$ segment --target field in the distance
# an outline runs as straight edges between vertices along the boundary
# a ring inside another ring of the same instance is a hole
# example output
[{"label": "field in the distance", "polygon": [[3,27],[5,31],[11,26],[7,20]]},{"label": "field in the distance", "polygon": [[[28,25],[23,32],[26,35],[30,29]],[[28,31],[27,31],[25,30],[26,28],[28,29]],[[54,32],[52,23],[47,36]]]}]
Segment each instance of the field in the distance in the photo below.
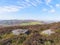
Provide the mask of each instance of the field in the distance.
[{"label": "field in the distance", "polygon": [[44,23],[38,22],[26,22],[28,23],[23,23],[19,24],[22,26],[23,25],[38,25],[36,24],[40,25]]}]

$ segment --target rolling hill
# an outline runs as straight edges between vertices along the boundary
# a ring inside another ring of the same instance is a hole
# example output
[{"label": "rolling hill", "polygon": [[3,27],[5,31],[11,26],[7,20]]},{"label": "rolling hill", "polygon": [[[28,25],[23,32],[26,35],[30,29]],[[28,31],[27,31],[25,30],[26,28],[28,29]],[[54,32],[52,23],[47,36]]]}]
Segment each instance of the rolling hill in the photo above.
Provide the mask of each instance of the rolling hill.
[{"label": "rolling hill", "polygon": [[11,25],[34,25],[39,24],[43,24],[45,22],[34,20],[1,20],[0,23],[1,26],[5,26],[6,24],[6,26]]}]

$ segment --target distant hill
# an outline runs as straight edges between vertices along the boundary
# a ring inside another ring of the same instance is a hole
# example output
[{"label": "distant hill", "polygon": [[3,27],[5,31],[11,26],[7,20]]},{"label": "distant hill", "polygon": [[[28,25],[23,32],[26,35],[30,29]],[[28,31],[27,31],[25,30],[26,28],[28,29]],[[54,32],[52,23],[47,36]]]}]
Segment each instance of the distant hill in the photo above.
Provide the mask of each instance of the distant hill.
[{"label": "distant hill", "polygon": [[33,23],[38,24],[42,24],[43,22],[43,21],[31,20],[1,20],[0,23],[0,25],[21,25],[19,24],[24,25],[28,24],[29,25],[31,21],[31,24],[35,24]]}]

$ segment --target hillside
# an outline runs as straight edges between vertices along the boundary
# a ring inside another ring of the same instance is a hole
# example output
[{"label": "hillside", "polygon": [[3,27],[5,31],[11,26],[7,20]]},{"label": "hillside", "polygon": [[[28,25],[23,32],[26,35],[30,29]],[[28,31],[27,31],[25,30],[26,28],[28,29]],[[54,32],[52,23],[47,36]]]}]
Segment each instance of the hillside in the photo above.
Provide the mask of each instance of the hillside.
[{"label": "hillside", "polygon": [[[60,45],[60,22],[56,22],[54,23],[47,24],[39,25],[40,24],[34,25],[28,25],[24,26],[23,24],[23,26],[17,25],[5,27],[0,27],[0,45]],[[12,31],[16,30],[19,29],[20,31],[17,31],[16,33],[20,32],[21,31],[22,28],[23,31],[28,30],[27,32],[19,34],[20,35],[15,35],[15,34],[14,32],[14,35]],[[50,30],[50,32],[53,31],[55,33],[49,34],[49,31],[46,30]],[[48,32],[45,33],[41,33],[45,31],[46,31]],[[32,44],[32,42],[33,42],[33,43]]]}]

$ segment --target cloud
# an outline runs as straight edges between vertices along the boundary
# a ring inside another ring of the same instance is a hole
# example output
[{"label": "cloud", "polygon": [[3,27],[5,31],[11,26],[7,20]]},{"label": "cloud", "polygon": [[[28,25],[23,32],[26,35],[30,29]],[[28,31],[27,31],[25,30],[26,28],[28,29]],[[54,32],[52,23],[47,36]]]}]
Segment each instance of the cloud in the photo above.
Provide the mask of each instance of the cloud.
[{"label": "cloud", "polygon": [[36,0],[36,2],[40,4],[41,2],[42,4],[42,0]]},{"label": "cloud", "polygon": [[25,0],[26,2],[30,2],[30,0]]},{"label": "cloud", "polygon": [[44,12],[48,10],[45,8],[43,8],[42,11],[44,11]]},{"label": "cloud", "polygon": [[26,5],[29,4],[28,6],[35,6],[36,7],[38,5],[36,1],[37,0],[33,1],[29,0],[25,0],[25,3]]},{"label": "cloud", "polygon": [[[36,7],[39,5],[42,5],[40,4],[44,2],[41,0],[20,0],[16,2],[19,4],[16,6],[12,5],[14,6],[3,6],[1,7],[0,5],[0,13],[7,12],[15,12],[20,10],[31,6]],[[47,5],[51,8],[53,8],[52,4],[51,6],[50,4],[52,0],[44,0],[46,4]],[[47,11],[49,9],[44,9],[46,8],[42,9],[43,11]],[[60,5],[58,4],[56,4],[56,7],[59,7]],[[50,10],[50,12],[55,12],[55,10]]]},{"label": "cloud", "polygon": [[0,6],[0,13],[12,12],[14,12],[18,11],[23,7],[13,6]]},{"label": "cloud", "polygon": [[49,5],[50,8],[55,8],[51,5]]},{"label": "cloud", "polygon": [[56,4],[56,7],[60,7],[60,4]]},{"label": "cloud", "polygon": [[11,12],[16,12],[22,9],[32,6],[36,7],[37,5],[41,3],[41,0],[21,0],[16,2],[19,4],[16,6],[12,5],[4,6],[0,6],[0,13],[4,13]]},{"label": "cloud", "polygon": [[48,6],[49,2],[50,4],[52,0],[45,0],[45,1]]},{"label": "cloud", "polygon": [[40,0],[22,0],[24,1],[19,2],[21,1],[18,1],[19,5],[24,7],[28,7],[31,6],[35,7],[41,3],[43,2]]},{"label": "cloud", "polygon": [[49,13],[47,12],[51,13],[55,13],[57,11],[54,9],[49,10],[45,8],[42,9],[43,12],[45,12]]},{"label": "cloud", "polygon": [[20,7],[23,6],[21,7],[26,8],[32,5],[29,4],[30,1],[28,0],[24,0],[26,1],[19,1],[17,2]]},{"label": "cloud", "polygon": [[52,0],[45,0],[45,3],[48,7],[53,8],[55,7],[51,4]]},{"label": "cloud", "polygon": [[[19,3],[18,4],[23,7],[26,8],[31,6],[36,7],[39,5],[43,4],[44,2],[41,0],[21,0],[17,2]],[[46,5],[47,5],[51,8],[53,8],[52,4],[51,6],[50,4],[52,0],[44,0]]]},{"label": "cloud", "polygon": [[56,11],[55,9],[52,9],[48,12],[53,13],[57,12]]},{"label": "cloud", "polygon": [[36,2],[30,2],[31,5],[36,7],[37,6]]}]

